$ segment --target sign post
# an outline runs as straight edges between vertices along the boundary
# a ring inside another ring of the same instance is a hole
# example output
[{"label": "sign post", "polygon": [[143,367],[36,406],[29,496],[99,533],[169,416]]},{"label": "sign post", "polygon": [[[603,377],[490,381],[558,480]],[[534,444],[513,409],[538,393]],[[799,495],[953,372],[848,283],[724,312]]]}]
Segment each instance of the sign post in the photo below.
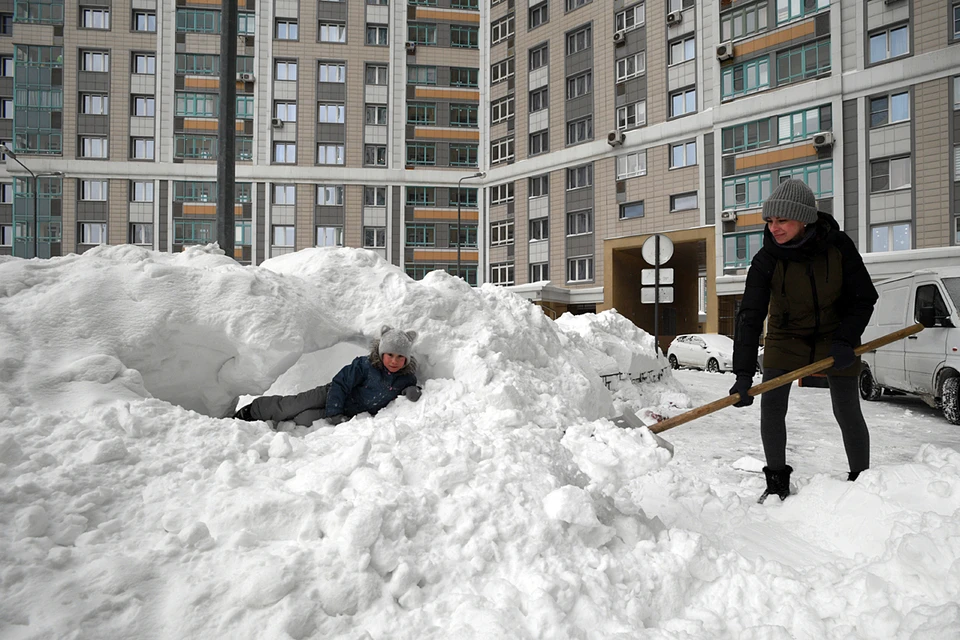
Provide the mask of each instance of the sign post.
[{"label": "sign post", "polygon": [[664,234],[656,234],[646,239],[641,250],[642,257],[650,264],[655,265],[653,270],[646,269],[642,270],[642,284],[648,284],[649,276],[648,272],[653,271],[653,287],[642,287],[641,292],[641,303],[654,303],[654,326],[655,352],[659,356],[659,305],[661,301],[668,304],[673,302],[673,286],[661,287],[661,274],[665,284],[673,284],[673,269],[664,269],[662,274],[660,265],[667,262],[673,256],[674,248],[672,240]]}]

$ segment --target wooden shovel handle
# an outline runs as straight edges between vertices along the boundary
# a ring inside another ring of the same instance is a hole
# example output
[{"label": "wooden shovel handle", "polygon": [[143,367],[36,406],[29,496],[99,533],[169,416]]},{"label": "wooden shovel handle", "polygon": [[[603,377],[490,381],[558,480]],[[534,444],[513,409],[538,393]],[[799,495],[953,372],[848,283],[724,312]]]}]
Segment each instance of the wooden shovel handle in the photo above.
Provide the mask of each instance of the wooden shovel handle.
[{"label": "wooden shovel handle", "polygon": [[[665,420],[649,427],[650,431],[654,433],[659,433],[732,405],[739,401],[739,394],[732,394],[725,397]],[[748,395],[755,396],[802,378],[828,369],[834,365],[834,357],[828,357],[754,386],[748,391]],[[922,324],[918,323],[883,336],[855,348],[854,352],[857,356],[920,332],[923,328]]]}]

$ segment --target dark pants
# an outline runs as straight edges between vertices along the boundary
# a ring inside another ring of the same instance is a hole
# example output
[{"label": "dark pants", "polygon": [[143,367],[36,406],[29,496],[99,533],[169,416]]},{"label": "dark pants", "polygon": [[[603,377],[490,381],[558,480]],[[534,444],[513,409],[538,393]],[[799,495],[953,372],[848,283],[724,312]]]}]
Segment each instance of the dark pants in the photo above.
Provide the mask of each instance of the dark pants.
[{"label": "dark pants", "polygon": [[292,420],[297,424],[303,426],[310,426],[315,421],[323,418],[327,395],[330,385],[328,384],[294,395],[286,396],[265,396],[258,398],[251,403],[250,408],[251,417],[255,420],[266,420],[277,421]]},{"label": "dark pants", "polygon": [[[861,411],[857,376],[835,376],[827,375],[834,415],[840,427],[850,471],[859,472],[869,468],[870,446],[869,432]],[[791,383],[769,391],[761,395],[761,434],[767,465],[770,469],[779,470],[786,466],[786,429],[785,420]],[[782,375],[787,371],[766,368],[763,376],[764,382]]]}]

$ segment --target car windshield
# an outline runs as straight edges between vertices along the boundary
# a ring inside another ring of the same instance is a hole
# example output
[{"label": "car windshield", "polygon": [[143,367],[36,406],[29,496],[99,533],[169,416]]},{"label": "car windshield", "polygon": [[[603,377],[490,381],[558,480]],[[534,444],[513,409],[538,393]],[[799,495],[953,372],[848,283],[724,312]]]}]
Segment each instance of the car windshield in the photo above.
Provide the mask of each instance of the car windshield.
[{"label": "car windshield", "polygon": [[943,278],[942,281],[953,303],[955,309],[960,309],[960,278],[954,277],[952,278]]},{"label": "car windshield", "polygon": [[715,334],[700,334],[699,337],[710,347],[721,350],[733,352],[733,340],[725,335]]}]

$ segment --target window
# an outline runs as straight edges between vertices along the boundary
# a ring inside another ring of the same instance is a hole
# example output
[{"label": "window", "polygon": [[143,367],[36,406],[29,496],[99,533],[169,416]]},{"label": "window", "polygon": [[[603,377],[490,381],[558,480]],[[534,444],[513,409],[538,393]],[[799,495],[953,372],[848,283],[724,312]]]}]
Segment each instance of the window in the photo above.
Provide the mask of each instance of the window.
[{"label": "window", "polygon": [[502,204],[514,201],[514,186],[512,182],[498,185],[490,188],[490,204],[493,205]]},{"label": "window", "polygon": [[346,27],[344,23],[328,22],[320,22],[318,26],[318,41],[329,43],[346,43]]},{"label": "window", "polygon": [[157,18],[155,12],[139,11],[134,11],[133,16],[133,27],[135,31],[142,32],[156,32],[157,28]]},{"label": "window", "polygon": [[724,128],[722,132],[722,153],[730,153],[759,148],[767,145],[772,141],[770,119],[765,119]]},{"label": "window", "polygon": [[449,166],[460,167],[478,167],[478,145],[474,144],[462,144],[450,143],[448,148],[449,158]]},{"label": "window", "polygon": [[131,155],[132,159],[150,160],[154,158],[154,138],[142,138],[136,137],[131,139]]},{"label": "window", "polygon": [[89,72],[109,72],[109,53],[97,51],[84,51],[82,54],[82,62],[81,70]]},{"label": "window", "polygon": [[530,114],[548,108],[549,104],[548,87],[542,87],[542,88],[531,91],[528,98],[528,107]]},{"label": "window", "polygon": [[495,101],[491,104],[491,123],[496,124],[504,121],[514,116],[515,98],[511,95]]},{"label": "window", "polygon": [[641,201],[621,204],[619,210],[619,219],[623,220],[627,219],[640,218],[644,217],[644,202]]},{"label": "window", "polygon": [[274,116],[284,122],[297,122],[297,104],[292,102],[275,102],[274,107]]},{"label": "window", "polygon": [[[345,64],[338,62],[320,62],[318,65],[318,82],[341,83],[345,83]],[[294,69],[294,79],[296,79],[296,69]],[[369,70],[368,72],[368,85],[369,83]]]},{"label": "window", "polygon": [[[566,11],[569,12],[591,3],[594,0],[566,0]],[[492,4],[496,4],[498,2],[503,0],[493,0]]]},{"label": "window", "polygon": [[13,15],[9,13],[0,13],[0,36],[13,36]]},{"label": "window", "polygon": [[830,0],[777,0],[777,23],[780,24],[799,18],[811,15],[825,8],[829,7]]},{"label": "window", "polygon": [[593,174],[593,168],[592,164],[588,164],[577,167],[567,169],[567,190],[571,190],[581,188],[592,186]]},{"label": "window", "polygon": [[490,226],[490,246],[497,246],[513,244],[514,240],[514,221],[499,221],[497,222],[492,222]]},{"label": "window", "polygon": [[721,99],[727,99],[756,92],[769,87],[770,82],[769,75],[769,57],[764,57],[759,59],[722,68],[721,73]]},{"label": "window", "polygon": [[318,104],[317,109],[317,123],[336,123],[340,124],[344,123],[344,104]]},{"label": "window", "polygon": [[909,120],[910,116],[910,100],[908,92],[899,93],[870,99],[870,124],[871,128]]},{"label": "window", "polygon": [[696,88],[691,88],[684,90],[675,92],[670,95],[670,117],[678,117],[690,114],[696,112]]},{"label": "window", "polygon": [[960,181],[960,145],[954,145],[954,181]]},{"label": "window", "polygon": [[131,181],[130,186],[130,202],[154,202],[154,181]]},{"label": "window", "polygon": [[592,91],[592,71],[586,71],[586,72],[567,78],[566,93],[567,100],[573,99],[588,94]]},{"label": "window", "polygon": [[697,150],[696,141],[691,141],[670,145],[670,168],[677,168],[697,165]]},{"label": "window", "polygon": [[694,0],[668,0],[667,5],[667,9],[668,13],[678,12],[694,7]]},{"label": "window", "polygon": [[529,223],[529,242],[547,240],[549,236],[549,221],[547,217],[530,220]]},{"label": "window", "polygon": [[14,72],[13,57],[11,56],[0,56],[0,77],[13,77]]},{"label": "window", "polygon": [[450,30],[450,37],[451,47],[456,48],[468,48],[475,49],[479,48],[479,30],[477,27],[457,25],[451,25]]},{"label": "window", "polygon": [[491,264],[491,275],[490,282],[495,285],[504,286],[514,285],[514,265],[510,263],[497,263],[495,264]]},{"label": "window", "polygon": [[406,150],[406,162],[408,165],[423,166],[432,166],[436,164],[436,147],[435,143],[430,143],[408,142]]},{"label": "window", "polygon": [[593,121],[592,115],[567,123],[567,145],[577,144],[591,140],[593,137]]},{"label": "window", "polygon": [[[236,119],[253,119],[255,115],[254,106],[254,97],[251,95],[238,95],[236,101]],[[252,159],[252,154],[251,156],[247,159]]]},{"label": "window", "polygon": [[669,64],[673,65],[682,63],[691,60],[695,59],[695,40],[693,36],[674,41],[669,44]]},{"label": "window", "polygon": [[406,224],[405,244],[408,246],[435,246],[435,225],[431,224]]},{"label": "window", "polygon": [[529,70],[532,71],[548,65],[549,60],[548,45],[545,44],[534,48],[529,51]]},{"label": "window", "polygon": [[451,7],[455,9],[479,10],[479,0],[452,0]]},{"label": "window", "polygon": [[535,282],[545,281],[549,280],[549,267],[548,263],[531,263],[529,266],[530,273],[529,282]]},{"label": "window", "polygon": [[370,125],[387,125],[387,107],[384,105],[365,105],[365,124]]},{"label": "window", "polygon": [[759,208],[769,196],[772,190],[772,177],[770,173],[765,173],[724,179],[723,184],[723,209]]},{"label": "window", "polygon": [[273,225],[273,245],[279,247],[295,247],[295,226],[279,225]]},{"label": "window", "polygon": [[364,206],[374,206],[379,207],[386,206],[386,187],[378,187],[364,186]]},{"label": "window", "polygon": [[646,175],[647,171],[646,166],[646,151],[644,150],[617,157],[617,180],[622,180],[627,178]]},{"label": "window", "polygon": [[459,230],[457,225],[449,225],[449,234],[451,246],[455,246],[477,248],[477,225],[464,225]]},{"label": "window", "polygon": [[514,75],[514,59],[512,57],[500,62],[494,63],[491,67],[491,84],[496,84],[506,80]]},{"label": "window", "polygon": [[177,54],[175,60],[176,73],[187,75],[219,75],[219,56],[210,54],[206,55],[202,54]]},{"label": "window", "polygon": [[571,236],[592,233],[593,229],[592,224],[592,209],[586,209],[567,213],[567,236]]},{"label": "window", "polygon": [[586,256],[584,257],[576,257],[567,259],[567,282],[576,282],[591,281],[593,278],[593,256]]},{"label": "window", "polygon": [[130,244],[152,246],[153,244],[153,225],[148,223],[130,223],[130,236],[129,240]]},{"label": "window", "polygon": [[13,204],[13,183],[0,183],[0,204]]},{"label": "window", "polygon": [[133,113],[130,115],[138,116],[151,117],[155,115],[155,96],[132,96],[132,107]]},{"label": "window", "polygon": [[830,51],[830,39],[803,45],[777,54],[777,74],[778,84],[793,82],[812,77],[829,72],[831,68]]},{"label": "window", "polygon": [[751,263],[755,255],[762,246],[763,238],[763,232],[752,232],[750,233],[730,234],[724,236],[724,268],[739,268],[748,267]]},{"label": "window", "polygon": [[779,183],[783,182],[789,178],[794,178],[804,181],[811,189],[817,199],[833,195],[833,161],[826,161],[802,166],[780,169],[778,173]]},{"label": "window", "polygon": [[417,23],[411,23],[408,23],[408,42],[421,45],[432,46],[437,46],[437,28],[436,24]]},{"label": "window", "polygon": [[279,163],[296,164],[296,144],[288,142],[274,142],[273,163]]},{"label": "window", "polygon": [[645,74],[645,52],[642,51],[623,58],[619,58],[616,62],[616,82],[622,82],[628,79]]},{"label": "window", "polygon": [[910,188],[912,182],[910,157],[902,157],[872,161],[870,166],[871,180],[871,192],[873,193],[891,190]]},{"label": "window", "polygon": [[688,193],[678,194],[670,196],[670,208],[671,212],[698,209],[698,196],[697,192],[690,192]]},{"label": "window", "polygon": [[535,198],[549,196],[549,174],[544,174],[544,175],[533,177],[528,179],[528,198]]},{"label": "window", "polygon": [[448,189],[450,205],[455,205],[459,204],[461,206],[475,208],[478,206],[478,189],[474,188],[462,188],[458,189]]},{"label": "window", "polygon": [[175,116],[197,116],[214,117],[218,115],[218,96],[214,94],[203,94],[181,93],[175,93]]},{"label": "window", "polygon": [[80,137],[80,149],[82,158],[108,158],[108,151],[107,138],[85,137]]},{"label": "window", "polygon": [[317,145],[317,165],[343,165],[345,162],[345,147],[341,144],[321,143]]},{"label": "window", "polygon": [[107,227],[107,223],[85,223],[79,223],[79,243],[86,245],[97,245],[106,243]]},{"label": "window", "polygon": [[110,14],[109,9],[99,9],[83,8],[81,11],[82,23],[82,27],[86,29],[91,29],[108,30],[110,27]]},{"label": "window", "polygon": [[474,104],[450,104],[450,125],[454,127],[469,127],[474,128],[478,127],[478,106]]},{"label": "window", "polygon": [[106,180],[80,180],[80,201],[107,201],[108,188],[108,184]]},{"label": "window", "polygon": [[297,81],[297,61],[277,60],[275,63],[275,72],[274,76],[276,80],[283,81]]},{"label": "window", "polygon": [[496,44],[506,39],[514,34],[515,26],[515,19],[513,13],[490,24],[491,44]]},{"label": "window", "polygon": [[364,165],[370,166],[383,167],[387,167],[387,149],[386,145],[364,145]]},{"label": "window", "polygon": [[286,19],[277,19],[275,25],[275,39],[280,40],[298,40],[298,23],[296,20]]},{"label": "window", "polygon": [[721,15],[721,41],[729,41],[741,38],[766,30],[768,13],[766,1],[758,3]]},{"label": "window", "polygon": [[278,205],[296,205],[296,186],[291,184],[273,184],[273,204]]},{"label": "window", "polygon": [[567,34],[566,39],[566,52],[568,56],[590,48],[592,45],[592,28],[587,26]]},{"label": "window", "polygon": [[2,98],[0,101],[0,119],[13,119],[13,111],[14,109],[13,100],[9,98]]},{"label": "window", "polygon": [[186,33],[220,33],[220,10],[186,9],[177,9],[176,18],[176,31]]},{"label": "window", "polygon": [[[474,88],[478,87],[478,76],[479,70],[475,68],[464,68],[450,67],[450,86],[455,87],[469,87]],[[436,84],[435,73],[434,67],[434,80],[431,84]]]},{"label": "window", "polygon": [[406,206],[435,206],[436,202],[435,193],[435,188],[431,187],[406,187]]},{"label": "window", "polygon": [[642,26],[645,22],[645,4],[642,2],[629,7],[625,11],[618,12],[615,16],[615,32],[621,32],[628,31]]},{"label": "window", "polygon": [[529,8],[528,25],[528,30],[534,29],[549,21],[548,2],[545,0],[545,1],[535,6]]},{"label": "window", "polygon": [[237,18],[238,25],[237,30],[237,35],[254,35],[256,32],[256,16],[255,12],[242,11],[238,11]]},{"label": "window", "polygon": [[817,107],[778,117],[778,141],[782,143],[805,139],[821,131],[821,108]]},{"label": "window", "polygon": [[317,185],[316,198],[316,204],[320,206],[342,206],[344,203],[344,187],[340,185]]},{"label": "window", "polygon": [[549,151],[549,133],[546,129],[529,135],[529,148],[528,155],[532,156]]},{"label": "window", "polygon": [[386,227],[363,227],[363,247],[377,249],[386,247]]},{"label": "window", "polygon": [[887,225],[875,226],[871,228],[871,252],[880,252],[908,250],[912,248],[911,233],[911,223],[898,223]]},{"label": "window", "polygon": [[953,28],[953,35],[954,39],[960,38],[960,4],[954,4],[952,10],[953,18],[952,22]]},{"label": "window", "polygon": [[646,112],[645,107],[645,101],[641,101],[636,103],[627,105],[623,107],[618,108],[616,113],[617,121],[617,128],[623,130],[630,129],[645,125]]},{"label": "window", "polygon": [[156,60],[154,54],[138,53],[133,55],[133,73],[145,75],[155,75],[155,70]]},{"label": "window", "polygon": [[514,157],[514,137],[508,137],[492,141],[491,144],[491,164],[511,161]]},{"label": "window", "polygon": [[388,71],[388,67],[385,65],[380,65],[368,64],[365,69],[365,85],[386,86],[389,80]]},{"label": "window", "polygon": [[175,134],[175,146],[174,157],[181,158],[216,159],[218,137],[187,134]]},{"label": "window", "polygon": [[368,24],[366,28],[366,39],[365,44],[373,46],[386,46],[389,44],[388,39],[388,26],[386,25]]}]

